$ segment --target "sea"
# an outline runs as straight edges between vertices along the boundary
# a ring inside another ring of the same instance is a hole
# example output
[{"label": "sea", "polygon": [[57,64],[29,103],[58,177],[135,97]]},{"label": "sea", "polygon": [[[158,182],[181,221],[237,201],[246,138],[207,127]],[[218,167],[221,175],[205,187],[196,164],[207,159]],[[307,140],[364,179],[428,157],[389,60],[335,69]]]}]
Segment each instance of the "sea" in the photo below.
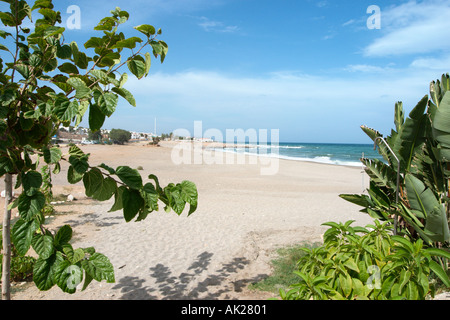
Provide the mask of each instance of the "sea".
[{"label": "sea", "polygon": [[304,161],[335,165],[350,166],[363,166],[360,160],[362,157],[374,159],[384,160],[374,148],[374,144],[348,144],[326,143],[277,143],[276,145],[264,144],[260,145],[252,144],[238,144],[220,149],[225,152],[242,153],[264,156],[277,157],[281,159],[285,159],[295,161]]}]

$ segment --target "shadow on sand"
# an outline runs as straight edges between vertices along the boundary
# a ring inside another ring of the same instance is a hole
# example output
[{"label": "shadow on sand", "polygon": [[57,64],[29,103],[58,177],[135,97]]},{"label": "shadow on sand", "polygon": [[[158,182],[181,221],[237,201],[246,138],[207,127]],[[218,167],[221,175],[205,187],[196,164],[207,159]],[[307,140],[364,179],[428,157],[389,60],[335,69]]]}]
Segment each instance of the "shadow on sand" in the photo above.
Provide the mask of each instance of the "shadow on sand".
[{"label": "shadow on sand", "polygon": [[158,264],[150,268],[150,276],[156,280],[156,286],[153,288],[145,285],[145,279],[130,276],[120,279],[118,283],[112,289],[119,289],[122,295],[119,299],[130,300],[178,300],[199,299],[212,300],[222,298],[227,299],[227,292],[241,292],[248,284],[258,282],[269,275],[261,274],[249,279],[242,279],[237,281],[231,282],[227,279],[232,275],[243,269],[250,261],[245,258],[235,258],[230,262],[225,264],[213,273],[208,275],[202,280],[200,279],[210,264],[213,254],[205,251],[199,255],[187,270],[177,276],[172,273],[170,269],[162,264]]}]

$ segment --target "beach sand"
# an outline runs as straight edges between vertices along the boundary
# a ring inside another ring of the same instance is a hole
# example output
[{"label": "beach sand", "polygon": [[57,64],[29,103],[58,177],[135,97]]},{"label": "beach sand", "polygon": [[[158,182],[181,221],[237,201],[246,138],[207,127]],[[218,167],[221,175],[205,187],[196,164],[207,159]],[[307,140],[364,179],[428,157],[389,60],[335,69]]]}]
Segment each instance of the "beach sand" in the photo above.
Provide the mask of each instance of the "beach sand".
[{"label": "beach sand", "polygon": [[211,157],[217,160],[223,153],[200,150],[202,163],[194,164],[187,163],[177,164],[180,155],[171,143],[163,142],[161,147],[153,147],[143,144],[131,144],[122,146],[90,145],[80,146],[86,153],[90,153],[90,165],[99,165],[103,163],[115,168],[120,165],[127,165],[133,168],[142,167],[140,172],[145,180],[149,174],[157,175],[162,186],[187,180],[195,182],[199,195],[197,212],[188,217],[187,210],[179,217],[174,212],[166,213],[161,205],[160,211],[152,213],[143,221],[126,223],[121,212],[108,212],[113,203],[113,199],[105,202],[94,201],[85,197],[82,183],[71,185],[67,183],[67,165],[63,163],[61,173],[53,176],[54,194],[74,195],[76,201],[57,204],[55,217],[47,219],[49,228],[56,230],[64,224],[70,224],[74,230],[72,245],[76,248],[93,246],[97,251],[106,255],[114,265],[116,282],[112,284],[93,281],[85,291],[71,295],[63,293],[57,286],[46,292],[39,292],[32,283],[23,285],[11,298],[16,299],[75,299],[80,300],[105,299],[266,299],[278,295],[249,290],[247,286],[268,276],[271,272],[270,262],[276,255],[277,248],[307,241],[321,241],[323,232],[328,228],[320,225],[329,221],[344,222],[351,219],[357,221],[353,224],[364,226],[373,221],[369,216],[359,212],[360,208],[340,198],[339,193],[362,193],[368,181],[361,168],[338,166],[296,161],[278,160],[275,174],[261,175],[262,159],[248,157],[245,164],[227,162],[211,164]]}]

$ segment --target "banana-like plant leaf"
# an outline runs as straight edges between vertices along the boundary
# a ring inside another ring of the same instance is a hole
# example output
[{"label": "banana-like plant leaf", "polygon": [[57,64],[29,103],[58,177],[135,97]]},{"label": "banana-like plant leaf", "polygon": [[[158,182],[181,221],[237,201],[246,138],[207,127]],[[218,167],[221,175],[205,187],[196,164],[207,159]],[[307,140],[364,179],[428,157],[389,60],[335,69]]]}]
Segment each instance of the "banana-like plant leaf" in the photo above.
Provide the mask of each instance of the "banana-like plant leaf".
[{"label": "banana-like plant leaf", "polygon": [[398,102],[395,106],[395,117],[394,121],[396,128],[397,132],[399,132],[405,120],[403,108],[403,104],[402,102]]},{"label": "banana-like plant leaf", "polygon": [[439,206],[434,208],[434,210],[430,212],[427,218],[425,227],[424,231],[432,241],[439,242],[444,242],[450,240],[450,232],[446,214],[444,206]]},{"label": "banana-like plant leaf", "polygon": [[365,166],[365,171],[374,182],[379,186],[384,186],[394,190],[396,190],[396,173],[391,167],[387,165],[383,162],[377,159],[361,159],[362,162]]},{"label": "banana-like plant leaf", "polygon": [[447,287],[450,287],[450,280],[446,273],[439,264],[438,265],[435,261],[431,260],[430,263],[430,268],[443,282]]},{"label": "banana-like plant leaf", "polygon": [[392,157],[391,153],[385,144],[379,140],[375,140],[378,138],[383,138],[383,135],[379,132],[374,129],[370,128],[366,126],[361,126],[361,128],[374,142],[376,141],[380,155],[382,155],[384,159],[390,163],[392,165],[397,165],[397,164],[396,160]]},{"label": "banana-like plant leaf", "polygon": [[435,139],[437,140],[441,147],[440,153],[440,160],[446,162],[450,162],[450,91],[446,92],[439,105],[432,119],[432,132]]},{"label": "banana-like plant leaf", "polygon": [[434,208],[440,205],[438,200],[432,190],[426,187],[423,182],[411,174],[407,174],[405,177],[407,195],[411,208],[414,210],[422,211],[426,217],[434,210]]},{"label": "banana-like plant leaf", "polygon": [[340,194],[339,196],[343,199],[350,202],[363,207],[369,207],[373,206],[372,201],[371,201],[369,196],[362,194],[364,195],[350,194]]},{"label": "banana-like plant leaf", "polygon": [[396,152],[401,159],[402,171],[409,172],[414,155],[422,146],[425,141],[425,123],[427,119],[427,115],[424,113],[426,109],[428,101],[428,96],[424,96],[414,109],[410,112],[409,116],[401,127],[401,129],[398,133],[398,137],[396,141],[396,145],[392,148]]}]

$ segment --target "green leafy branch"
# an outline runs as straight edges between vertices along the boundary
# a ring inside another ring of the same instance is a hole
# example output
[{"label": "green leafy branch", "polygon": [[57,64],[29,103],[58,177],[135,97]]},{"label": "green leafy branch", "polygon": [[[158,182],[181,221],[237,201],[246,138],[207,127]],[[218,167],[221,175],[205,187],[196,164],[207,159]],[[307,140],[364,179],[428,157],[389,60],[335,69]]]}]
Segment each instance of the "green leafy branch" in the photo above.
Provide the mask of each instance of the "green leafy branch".
[{"label": "green leafy branch", "polygon": [[[73,293],[84,279],[83,290],[92,280],[114,282],[114,270],[108,258],[91,248],[73,248],[69,243],[72,237],[71,226],[63,226],[54,234],[44,227],[46,196],[50,181],[38,171],[40,160],[44,160],[44,174],[48,174],[52,165],[54,174],[60,173],[62,161],[69,163],[67,179],[72,184],[82,181],[87,196],[99,201],[105,201],[114,198],[114,203],[110,211],[123,210],[125,221],[143,220],[152,212],[159,209],[159,200],[165,205],[164,209],[181,215],[189,203],[188,216],[196,210],[198,194],[195,184],[186,180],[178,184],[170,183],[162,189],[156,176],[151,174],[145,184],[138,171],[127,166],[120,166],[114,169],[104,164],[93,166],[88,163],[89,155],[74,145],[65,156],[59,147],[50,147],[52,137],[61,126],[79,125],[84,117],[88,117],[90,130],[96,132],[102,127],[106,118],[112,116],[121,97],[135,108],[136,102],[131,92],[124,88],[128,78],[127,73],[119,71],[126,65],[129,71],[139,79],[148,76],[151,65],[151,54],[143,50],[150,47],[154,57],[164,61],[168,50],[167,43],[156,38],[163,32],[145,24],[134,28],[145,37],[126,37],[118,28],[129,19],[129,13],[118,8],[112,11],[110,16],[103,19],[94,29],[103,33],[103,37],[93,37],[84,43],[84,49],[93,51],[95,56],[89,57],[75,42],[65,43],[64,36],[65,28],[58,26],[61,21],[61,13],[54,10],[52,0],[36,0],[32,6],[23,0],[0,0],[10,5],[10,12],[0,12],[0,19],[5,27],[14,27],[15,34],[0,30],[0,38],[13,40],[14,49],[0,43],[0,49],[9,53],[12,61],[0,61],[0,176],[5,176],[7,190],[12,189],[12,175],[16,176],[16,189],[23,188],[20,196],[12,202],[7,196],[6,211],[2,232],[4,253],[2,266],[3,270],[9,271],[12,244],[20,255],[25,255],[32,247],[39,256],[34,266],[33,279],[39,290],[47,290],[57,284],[64,292]],[[9,299],[9,272],[2,272],[2,297]],[[12,207],[19,210],[19,218],[11,230],[9,224]],[[33,31],[22,26],[22,21],[27,18],[35,24]],[[36,10],[41,15],[34,23],[31,14]],[[131,54],[123,61],[124,49],[130,50]]]}]

